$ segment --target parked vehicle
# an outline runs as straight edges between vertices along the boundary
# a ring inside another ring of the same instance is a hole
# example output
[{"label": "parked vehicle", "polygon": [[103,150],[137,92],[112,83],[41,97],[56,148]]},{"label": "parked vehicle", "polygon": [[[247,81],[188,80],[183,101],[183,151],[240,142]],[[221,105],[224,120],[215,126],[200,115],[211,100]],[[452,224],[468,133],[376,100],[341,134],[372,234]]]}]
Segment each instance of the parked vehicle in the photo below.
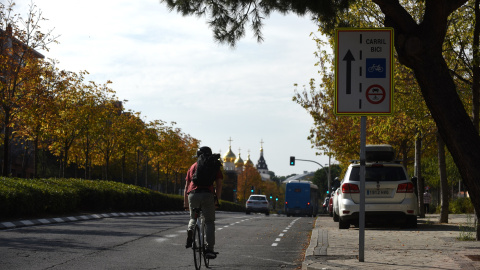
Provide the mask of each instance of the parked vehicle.
[{"label": "parked vehicle", "polygon": [[324,201],[322,207],[323,205],[323,214],[327,214],[328,212],[328,208],[330,197],[326,197]]},{"label": "parked vehicle", "polygon": [[338,200],[339,194],[339,188],[338,188],[332,193],[335,194],[334,199],[332,205],[333,211],[332,209],[332,214],[334,222],[338,222],[339,220]]},{"label": "parked vehicle", "polygon": [[316,216],[318,212],[319,205],[318,200],[318,187],[309,181],[290,180],[286,183],[285,192],[285,212],[287,216],[296,215],[301,215]]},{"label": "parked vehicle", "polygon": [[252,212],[258,212],[265,213],[265,215],[269,215],[270,211],[269,207],[269,203],[266,196],[264,195],[250,195],[250,196],[246,203],[246,214],[250,214]]},{"label": "parked vehicle", "polygon": [[329,199],[328,212],[330,217],[333,217],[333,203],[335,199],[335,195],[333,192],[331,195],[330,201]]},{"label": "parked vehicle", "polygon": [[[389,222],[396,221],[401,222],[403,226],[414,229],[417,225],[417,198],[414,192],[414,185],[408,178],[404,166],[394,161],[394,153],[392,147],[388,145],[367,145],[366,150],[365,183],[365,212],[366,222],[385,221]],[[348,229],[351,224],[358,226],[359,222],[360,194],[360,162],[354,161],[349,166],[337,194],[338,213],[339,229]]]}]

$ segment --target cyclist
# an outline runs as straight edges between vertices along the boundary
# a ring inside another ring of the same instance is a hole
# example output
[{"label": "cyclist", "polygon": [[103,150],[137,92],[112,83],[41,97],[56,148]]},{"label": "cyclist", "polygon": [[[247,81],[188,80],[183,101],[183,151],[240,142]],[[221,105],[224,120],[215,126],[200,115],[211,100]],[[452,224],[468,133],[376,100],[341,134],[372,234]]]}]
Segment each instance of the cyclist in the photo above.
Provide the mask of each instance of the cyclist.
[{"label": "cyclist", "polygon": [[[216,253],[214,252],[215,238],[215,208],[218,207],[218,200],[215,199],[215,193],[217,198],[221,198],[223,174],[219,168],[215,181],[215,188],[213,185],[206,187],[197,187],[192,180],[197,167],[197,163],[194,163],[187,172],[185,189],[184,194],[184,206],[185,210],[190,210],[190,219],[187,230],[187,235],[186,248],[192,247],[193,239],[193,231],[196,222],[194,208],[201,208],[205,218],[206,232],[206,255],[208,259],[216,259]],[[197,157],[202,154],[207,155],[212,155],[211,148],[204,146],[197,150]]]}]

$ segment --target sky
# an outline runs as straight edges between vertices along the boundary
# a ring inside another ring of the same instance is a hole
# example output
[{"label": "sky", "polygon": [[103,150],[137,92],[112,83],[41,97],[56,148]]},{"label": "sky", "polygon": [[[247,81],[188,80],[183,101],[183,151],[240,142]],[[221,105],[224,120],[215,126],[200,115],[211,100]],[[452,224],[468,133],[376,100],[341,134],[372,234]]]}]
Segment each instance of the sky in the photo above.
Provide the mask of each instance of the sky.
[{"label": "sky", "polygon": [[[311,160],[326,166],[329,162],[328,157],[316,154],[307,138],[314,122],[306,110],[292,100],[296,82],[301,90],[313,78],[320,81],[314,53],[317,49],[310,33],[318,34],[316,25],[309,17],[275,14],[264,20],[264,42],[258,43],[250,30],[233,48],[215,41],[211,30],[206,23],[206,18],[184,17],[174,11],[170,12],[166,6],[158,0],[129,1],[123,0],[35,0],[34,3],[47,21],[41,22],[42,31],[53,30],[53,35],[58,35],[59,44],[51,44],[48,52],[40,52],[47,57],[59,61],[58,68],[75,72],[86,70],[91,74],[86,78],[102,85],[109,80],[114,83],[110,85],[120,100],[126,100],[124,108],[139,112],[145,121],[162,120],[168,122],[176,122],[176,126],[216,152],[225,155],[230,145],[236,157],[239,153],[244,161],[250,153],[250,159],[256,164],[260,156],[260,149],[263,144],[264,157],[269,169],[279,177],[318,170],[320,166],[313,162],[297,161],[295,166],[289,166],[289,157],[294,156],[298,159]],[[17,0],[15,11],[25,16],[32,0]]]}]

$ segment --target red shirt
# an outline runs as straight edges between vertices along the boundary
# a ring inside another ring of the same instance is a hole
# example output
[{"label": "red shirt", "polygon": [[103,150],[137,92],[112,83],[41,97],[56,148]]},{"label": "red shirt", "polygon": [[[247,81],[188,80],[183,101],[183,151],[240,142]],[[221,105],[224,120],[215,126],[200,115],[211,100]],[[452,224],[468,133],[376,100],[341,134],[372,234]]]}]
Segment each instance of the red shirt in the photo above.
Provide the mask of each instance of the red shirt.
[{"label": "red shirt", "polygon": [[[187,173],[186,179],[187,189],[187,194],[194,190],[198,188],[198,186],[194,184],[194,183],[192,180],[197,167],[197,163],[195,162],[189,169]],[[223,175],[220,169],[217,174],[216,180],[217,179],[223,179]],[[209,190],[213,193],[214,192],[214,188],[212,184],[209,188],[208,186]]]}]

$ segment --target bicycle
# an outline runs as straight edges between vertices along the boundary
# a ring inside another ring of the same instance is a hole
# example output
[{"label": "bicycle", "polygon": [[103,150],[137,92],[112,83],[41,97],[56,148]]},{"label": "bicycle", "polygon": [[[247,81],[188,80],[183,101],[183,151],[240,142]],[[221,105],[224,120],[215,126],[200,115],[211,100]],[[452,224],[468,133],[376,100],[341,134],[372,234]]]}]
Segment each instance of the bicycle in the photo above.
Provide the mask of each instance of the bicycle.
[{"label": "bicycle", "polygon": [[[194,230],[192,235],[193,239],[192,248],[194,257],[195,267],[197,270],[201,269],[202,259],[203,258],[204,263],[207,268],[209,267],[209,263],[210,259],[206,255],[205,238],[206,240],[205,229],[205,219],[201,210],[201,208],[194,208],[196,222]],[[215,255],[219,254],[215,251]]]}]

